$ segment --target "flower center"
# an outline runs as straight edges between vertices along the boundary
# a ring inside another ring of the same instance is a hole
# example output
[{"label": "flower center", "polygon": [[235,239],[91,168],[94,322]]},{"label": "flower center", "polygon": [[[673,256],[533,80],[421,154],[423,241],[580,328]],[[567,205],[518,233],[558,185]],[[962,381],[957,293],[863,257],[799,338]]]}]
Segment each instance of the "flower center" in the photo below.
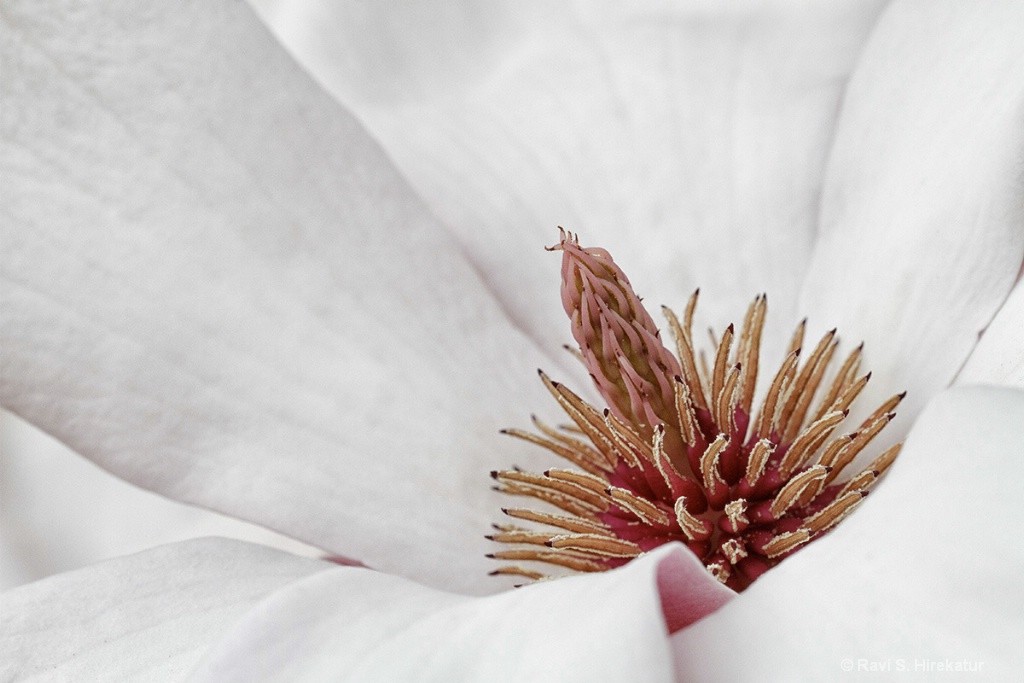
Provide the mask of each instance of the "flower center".
[{"label": "flower center", "polygon": [[753,406],[761,339],[767,308],[766,296],[757,296],[749,307],[738,335],[730,324],[708,353],[696,349],[691,330],[698,292],[692,294],[681,320],[668,308],[663,309],[676,343],[675,355],[665,347],[652,318],[607,250],[580,247],[575,236],[564,233],[554,250],[562,251],[562,298],[582,360],[608,407],[600,410],[540,371],[540,378],[573,423],[555,428],[533,418],[537,432],[510,429],[503,432],[541,446],[573,465],[536,474],[515,469],[491,472],[499,491],[545,503],[538,507],[502,508],[507,516],[533,525],[502,524],[487,538],[512,546],[488,556],[512,562],[492,572],[543,580],[548,574],[519,562],[586,572],[612,569],[664,543],[679,541],[687,545],[719,581],[739,592],[790,554],[829,531],[853,511],[896,458],[901,443],[884,450],[866,468],[841,479],[844,471],[890,421],[904,393],[889,398],[851,433],[833,436],[871,375],[858,375],[862,346],[830,372],[838,341],[834,330],[826,334],[801,363],[805,321],[799,325],[759,407]]}]

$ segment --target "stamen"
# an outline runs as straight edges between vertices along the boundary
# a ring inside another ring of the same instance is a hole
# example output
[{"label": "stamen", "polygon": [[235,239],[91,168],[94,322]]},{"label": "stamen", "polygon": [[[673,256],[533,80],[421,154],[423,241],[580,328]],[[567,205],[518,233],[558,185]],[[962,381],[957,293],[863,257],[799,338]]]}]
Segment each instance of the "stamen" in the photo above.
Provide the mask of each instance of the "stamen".
[{"label": "stamen", "polygon": [[868,490],[877,479],[879,475],[876,471],[868,469],[863,471],[851,479],[842,487],[837,495],[838,498],[851,491],[864,492]]},{"label": "stamen", "polygon": [[533,561],[551,564],[582,572],[593,572],[604,571],[609,568],[600,562],[592,560],[571,551],[546,548],[542,549],[515,549],[486,554],[488,558],[516,561]]},{"label": "stamen", "polygon": [[787,355],[795,352],[799,352],[802,348],[807,322],[807,318],[803,318],[797,326],[791,338],[789,346],[787,351]]},{"label": "stamen", "polygon": [[728,560],[730,564],[735,565],[741,560],[749,555],[742,541],[737,538],[732,538],[722,543],[721,550]]},{"label": "stamen", "polygon": [[[712,399],[715,401],[716,405],[720,404],[725,383],[726,369],[728,364],[731,347],[734,334],[734,327],[730,324],[724,333],[715,358],[714,367],[712,378]],[[722,417],[719,412],[715,417],[720,424],[722,421]]]},{"label": "stamen", "polygon": [[777,430],[777,412],[784,392],[794,376],[799,358],[800,350],[796,349],[789,353],[774,378],[763,406],[760,412],[756,434],[757,438],[762,439],[771,437]]},{"label": "stamen", "polygon": [[554,479],[571,483],[583,488],[591,491],[601,496],[607,488],[609,483],[607,479],[582,472],[558,468],[552,468],[544,472],[545,476]]},{"label": "stamen", "polygon": [[756,484],[760,479],[764,471],[764,469],[775,449],[775,445],[769,440],[765,438],[758,441],[754,446],[749,456],[745,476],[746,481],[752,486]]},{"label": "stamen", "polygon": [[627,510],[649,526],[668,526],[670,520],[667,514],[649,501],[636,495],[624,488],[613,487],[607,490],[613,502],[621,508]]},{"label": "stamen", "polygon": [[488,573],[491,576],[506,575],[512,575],[524,577],[535,581],[539,581],[548,578],[544,574],[515,565],[506,565]]},{"label": "stamen", "polygon": [[767,311],[767,295],[758,295],[748,309],[744,322],[740,338],[740,344],[737,356],[737,364],[743,368],[741,379],[741,391],[739,407],[744,414],[750,414],[754,393],[758,369],[761,339]]},{"label": "stamen", "polygon": [[701,458],[700,462],[701,472],[705,487],[709,492],[720,488],[726,486],[726,483],[719,473],[719,458],[722,452],[728,444],[729,440],[729,436],[723,433],[718,435],[714,442],[709,446]]},{"label": "stamen", "polygon": [[550,547],[573,550],[609,557],[631,558],[640,554],[641,548],[634,543],[601,535],[573,534],[554,537],[546,544]]},{"label": "stamen", "polygon": [[817,449],[829,435],[847,416],[847,412],[835,412],[827,415],[806,429],[793,443],[787,452],[779,466],[780,473],[785,477],[789,476],[807,460]]},{"label": "stamen", "polygon": [[862,429],[867,426],[872,424],[879,420],[885,416],[892,413],[899,404],[906,396],[906,391],[891,397],[874,411],[871,415],[866,418],[861,426]]},{"label": "stamen", "polygon": [[492,477],[499,481],[504,485],[514,482],[532,489],[539,489],[562,495],[598,510],[605,509],[607,505],[604,495],[574,482],[565,481],[521,471],[507,470],[491,472]]},{"label": "stamen", "polygon": [[502,525],[498,533],[487,535],[486,538],[497,542],[508,543],[520,543],[536,545],[545,545],[552,538],[553,534],[512,527],[508,525]]},{"label": "stamen", "polygon": [[602,455],[599,459],[594,457],[597,453],[590,448],[582,444],[578,447],[570,446],[564,443],[558,443],[543,438],[532,433],[517,429],[503,429],[500,433],[510,435],[545,448],[585,470],[596,475],[607,468],[607,462]]},{"label": "stamen", "polygon": [[699,373],[697,367],[696,358],[690,335],[690,331],[692,327],[692,318],[699,291],[698,289],[692,296],[687,306],[685,318],[686,322],[685,327],[681,325],[673,312],[667,307],[662,308],[663,312],[667,318],[675,340],[680,361],[682,375],[685,379],[685,383],[692,393],[692,399],[695,407],[707,409],[708,404],[704,396]]},{"label": "stamen", "polygon": [[732,573],[725,562],[715,562],[707,565],[707,569],[710,574],[721,583],[727,585]]},{"label": "stamen", "polygon": [[677,522],[683,532],[690,541],[702,541],[707,539],[712,533],[711,525],[689,513],[686,508],[686,500],[683,498],[678,498],[674,507]]},{"label": "stamen", "polygon": [[837,454],[832,475],[827,479],[827,483],[831,483],[845,467],[852,463],[856,457],[888,424],[893,418],[895,414],[889,413],[876,420],[867,428],[855,433],[850,443]]},{"label": "stamen", "polygon": [[783,408],[780,424],[782,427],[784,443],[792,441],[803,424],[806,413],[825,368],[838,343],[835,339],[835,328],[824,336],[793,382],[787,401]]},{"label": "stamen", "polygon": [[841,396],[837,399],[832,407],[833,411],[838,411],[845,412],[856,398],[866,386],[872,376],[870,372],[848,386],[843,392]]},{"label": "stamen", "polygon": [[836,401],[840,394],[849,386],[859,367],[863,349],[863,342],[851,352],[837,372],[833,381],[827,393],[820,403],[812,421],[819,419],[827,412],[844,409],[849,406],[840,409],[836,407]]},{"label": "stamen", "polygon": [[521,508],[502,508],[503,512],[510,517],[561,528],[571,532],[596,534],[600,533],[608,535],[612,533],[606,525],[600,522],[573,516],[560,515]]},{"label": "stamen", "polygon": [[548,489],[521,485],[511,482],[503,482],[495,489],[504,494],[532,497],[556,507],[572,515],[583,518],[596,519],[596,513],[601,512],[601,508],[589,505],[572,496]]},{"label": "stamen", "polygon": [[796,531],[783,533],[777,536],[771,541],[764,546],[764,554],[770,558],[774,558],[789,552],[806,543],[810,540],[810,533],[804,529],[800,529]]},{"label": "stamen", "polygon": [[612,454],[615,450],[611,440],[594,417],[595,410],[572,392],[560,384],[552,381],[542,371],[538,371],[543,382],[561,406],[579,428],[608,460],[610,466],[615,461]]},{"label": "stamen", "polygon": [[677,412],[679,416],[679,427],[684,445],[691,446],[696,444],[699,429],[692,401],[690,388],[678,375],[675,379],[675,393]]},{"label": "stamen", "polygon": [[738,390],[738,385],[742,369],[738,364],[729,370],[716,403],[717,412],[715,421],[720,425],[729,425],[729,433],[735,432],[734,409],[740,398]]},{"label": "stamen", "polygon": [[833,527],[853,511],[855,507],[859,505],[867,494],[860,491],[852,491],[839,498],[805,521],[804,528],[815,535]]},{"label": "stamen", "polygon": [[744,530],[750,524],[750,520],[746,517],[747,503],[746,499],[737,499],[727,504],[724,508],[726,518],[719,521],[724,530],[730,533],[737,534]]},{"label": "stamen", "polygon": [[633,430],[619,422],[606,408],[603,416],[614,444],[618,448],[618,452],[629,465],[635,469],[642,469],[642,459],[650,460],[651,456],[646,452],[647,448],[645,444]]},{"label": "stamen", "polygon": [[902,448],[903,443],[897,443],[884,451],[870,464],[869,469],[878,472],[878,476],[883,475],[895,461]]},{"label": "stamen", "polygon": [[[865,468],[832,484],[889,423],[904,394],[893,395],[852,434],[833,436],[872,375],[858,375],[864,345],[850,352],[833,376],[829,368],[839,345],[835,329],[826,334],[800,364],[807,320],[800,322],[759,406],[754,406],[762,335],[767,313],[767,297],[759,293],[747,309],[740,328],[728,325],[708,349],[697,349],[692,333],[698,290],[688,300],[682,319],[663,307],[678,355],[665,348],[657,328],[623,272],[604,249],[581,248],[575,235],[563,231],[560,244],[551,249],[562,251],[562,298],[580,351],[573,354],[584,363],[606,405],[595,407],[564,385],[539,372],[540,379],[572,423],[553,428],[533,417],[536,433],[512,428],[503,433],[543,448],[569,464],[536,474],[514,468],[492,472],[498,491],[553,506],[561,512],[503,507],[505,515],[537,527],[498,524],[487,538],[510,547],[488,556],[512,562],[538,563],[584,572],[610,570],[663,543],[682,541],[717,579],[737,592],[808,542],[830,531],[856,508],[898,456],[899,444],[885,449]],[[511,563],[491,573],[545,581],[546,573]]]},{"label": "stamen", "polygon": [[817,465],[797,475],[786,484],[777,494],[770,507],[770,511],[773,517],[779,518],[791,507],[803,490],[813,483],[824,479],[832,468]]}]

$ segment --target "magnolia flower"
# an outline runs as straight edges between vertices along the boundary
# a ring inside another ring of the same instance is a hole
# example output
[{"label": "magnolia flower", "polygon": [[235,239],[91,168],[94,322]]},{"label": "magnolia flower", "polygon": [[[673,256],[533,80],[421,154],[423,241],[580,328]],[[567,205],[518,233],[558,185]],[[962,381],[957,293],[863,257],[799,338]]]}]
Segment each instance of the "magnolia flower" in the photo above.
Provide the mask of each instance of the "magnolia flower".
[{"label": "magnolia flower", "polygon": [[[862,3],[812,11],[745,3],[721,16],[700,4],[645,17],[585,16],[545,4],[545,16],[454,21],[453,48],[373,31],[375,15],[337,25],[321,14],[293,25],[328,31],[347,60],[334,64],[327,40],[302,58],[336,96],[330,98],[292,62],[240,3],[205,1],[141,10],[131,3],[67,4],[41,15],[29,2],[4,7],[3,404],[114,473],[165,495],[255,521],[374,568],[343,567],[238,542],[204,540],[172,545],[37,582],[4,596],[2,658],[6,678],[258,680],[444,680],[823,679],[888,666],[928,675],[941,667],[973,667],[997,679],[1019,668],[1020,612],[1015,584],[1024,564],[1016,480],[1024,434],[1024,398],[1018,388],[961,388],[935,396],[952,381],[1022,385],[1022,292],[1014,286],[1024,253],[1019,179],[1024,63],[1014,38],[1023,10],[1015,3],[976,9],[930,2]],[[502,501],[488,489],[487,472],[513,463],[542,471],[551,461],[496,432],[549,405],[535,368],[572,375],[551,269],[538,249],[559,221],[611,248],[648,299],[678,305],[700,279],[710,322],[722,327],[755,292],[767,290],[781,324],[765,328],[766,356],[785,347],[782,326],[800,316],[863,338],[875,377],[865,395],[910,391],[893,428],[911,431],[897,466],[850,520],[732,598],[681,545],[669,544],[612,571],[507,590],[512,582],[489,576],[487,531]],[[669,637],[665,621],[692,620],[729,600],[720,610]]]}]

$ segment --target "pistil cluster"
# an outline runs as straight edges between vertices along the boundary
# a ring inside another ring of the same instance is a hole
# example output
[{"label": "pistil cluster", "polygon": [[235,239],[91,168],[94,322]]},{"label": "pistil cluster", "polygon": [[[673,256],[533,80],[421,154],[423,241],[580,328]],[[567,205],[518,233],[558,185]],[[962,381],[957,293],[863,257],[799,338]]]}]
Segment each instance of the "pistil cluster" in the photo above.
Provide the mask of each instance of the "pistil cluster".
[{"label": "pistil cluster", "polygon": [[554,250],[562,251],[562,299],[581,358],[608,407],[598,408],[540,371],[541,380],[572,422],[555,428],[534,418],[535,432],[513,429],[504,432],[547,449],[572,465],[535,473],[514,469],[491,472],[500,492],[530,498],[545,505],[502,508],[516,523],[496,525],[490,539],[511,546],[488,556],[512,562],[491,573],[546,579],[545,565],[589,573],[618,567],[643,553],[672,540],[685,544],[720,582],[739,592],[778,562],[829,531],[853,511],[896,458],[900,444],[884,449],[866,468],[843,478],[844,471],[889,422],[904,394],[891,397],[850,433],[834,436],[871,374],[859,375],[862,347],[856,348],[830,373],[838,342],[834,329],[804,355],[804,322],[799,325],[760,405],[753,406],[761,339],[767,308],[766,296],[755,297],[738,332],[730,324],[706,353],[697,349],[691,332],[698,293],[692,295],[681,318],[663,308],[675,343],[675,355],[665,347],[655,323],[607,250],[580,247],[576,236],[564,233]]}]

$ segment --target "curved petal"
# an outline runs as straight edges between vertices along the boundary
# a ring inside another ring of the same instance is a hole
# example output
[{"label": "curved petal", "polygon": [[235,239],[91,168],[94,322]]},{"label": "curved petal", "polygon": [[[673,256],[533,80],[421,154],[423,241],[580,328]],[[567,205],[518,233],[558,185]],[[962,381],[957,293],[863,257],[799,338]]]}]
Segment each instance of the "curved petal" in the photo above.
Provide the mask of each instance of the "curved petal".
[{"label": "curved petal", "polygon": [[105,680],[162,681],[182,680],[207,651],[240,617],[266,596],[291,583],[334,567],[329,563],[301,558],[260,546],[222,539],[202,539],[158,548],[40,581],[4,594],[0,638],[0,676],[5,680],[25,680],[37,675],[48,680]]},{"label": "curved petal", "polygon": [[735,597],[737,594],[712,577],[702,562],[691,551],[668,553],[659,563],[657,573],[658,586],[663,613],[670,633],[674,633],[716,611]]},{"label": "curved petal", "polygon": [[0,411],[0,537],[4,545],[0,553],[0,590],[161,545],[198,537],[213,536],[238,539],[308,557],[321,556],[323,552],[256,526],[171,500],[125,483],[68,450],[64,445],[5,411]]},{"label": "curved petal", "polygon": [[536,338],[553,345],[566,339],[558,307],[548,303],[543,279],[521,282],[520,264],[507,260],[508,249],[519,252],[553,236],[553,226],[561,224],[610,249],[623,264],[644,275],[634,284],[656,303],[682,306],[694,286],[703,285],[705,309],[738,317],[756,293],[768,290],[782,321],[794,319],[797,292],[812,245],[823,169],[840,97],[850,69],[883,2],[877,0],[837,2],[645,3],[506,3],[431,2],[406,5],[311,1],[282,4],[256,0],[276,32],[313,74],[365,121],[427,201],[454,229],[512,315]]},{"label": "curved petal", "polygon": [[1020,279],[987,328],[956,379],[956,384],[986,384],[1012,386],[1024,389],[1024,279]]},{"label": "curved petal", "polygon": [[631,681],[642,671],[644,681],[673,681],[673,671],[666,630],[659,603],[656,577],[660,563],[686,551],[677,546],[660,550],[614,571],[543,582],[488,598],[469,598],[427,589],[399,578],[360,569],[342,570],[315,576],[282,590],[254,609],[195,672],[194,681],[330,680],[335,681]]},{"label": "curved petal", "polygon": [[2,15],[4,139],[2,387],[3,404],[120,476],[171,497],[255,521],[327,549],[431,584],[480,591],[497,587],[486,579],[486,530],[499,501],[489,490],[488,471],[512,462],[540,465],[540,455],[496,434],[550,400],[533,373],[543,357],[504,320],[482,282],[358,124],[302,74],[241,2],[195,1],[141,9],[137,3],[67,3],[41,11],[35,2],[6,2]]},{"label": "curved petal", "polygon": [[822,231],[803,290],[803,307],[816,323],[865,340],[866,361],[877,377],[864,395],[879,400],[903,388],[910,392],[900,411],[913,417],[936,391],[949,384],[1012,287],[1024,256],[1024,205],[1019,177],[1024,155],[1024,52],[1020,48],[1020,26],[1024,24],[1024,5],[1018,2],[968,3],[911,0],[894,3],[883,16],[850,83],[826,177],[822,210]]},{"label": "curved petal", "polygon": [[1012,680],[1024,665],[1020,644],[1024,639],[1024,601],[1018,584],[1024,569],[1024,547],[1017,538],[1024,523],[1024,510],[1019,503],[1024,445],[1024,392],[1010,389],[960,388],[939,395],[919,418],[901,455],[882,484],[851,517],[828,536],[796,554],[716,614],[673,637],[679,669],[687,680],[718,681],[806,680],[860,680],[880,665],[918,680],[935,680],[940,667],[960,662],[981,668],[983,680]]}]

